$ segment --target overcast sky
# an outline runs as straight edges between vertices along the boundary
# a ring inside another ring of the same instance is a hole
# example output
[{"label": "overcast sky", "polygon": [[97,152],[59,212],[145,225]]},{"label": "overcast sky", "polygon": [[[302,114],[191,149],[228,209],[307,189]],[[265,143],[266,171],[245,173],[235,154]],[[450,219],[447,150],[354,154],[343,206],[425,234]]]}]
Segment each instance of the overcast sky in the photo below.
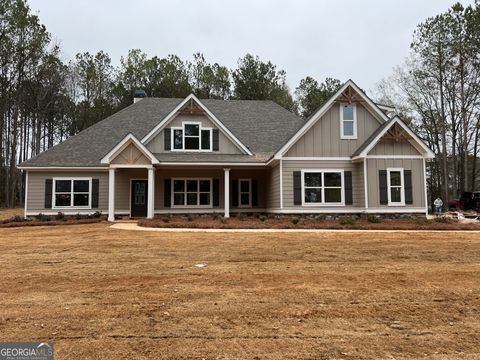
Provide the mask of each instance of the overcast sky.
[{"label": "overcast sky", "polygon": [[[78,52],[103,50],[110,54],[115,65],[131,48],[140,48],[149,55],[162,57],[173,53],[184,59],[192,60],[192,53],[202,52],[208,61],[234,68],[239,57],[247,53],[259,55],[262,60],[269,60],[286,71],[289,86],[294,89],[302,78],[309,75],[321,81],[326,77],[336,77],[343,81],[351,78],[367,91],[373,89],[376,82],[392,73],[392,68],[401,63],[408,54],[413,31],[418,23],[449,8],[454,0],[324,0],[320,1],[296,0],[244,0],[240,1],[202,0],[165,1],[143,0],[29,0],[31,7],[62,46],[65,58],[70,59]],[[463,5],[474,1],[462,0]]]}]

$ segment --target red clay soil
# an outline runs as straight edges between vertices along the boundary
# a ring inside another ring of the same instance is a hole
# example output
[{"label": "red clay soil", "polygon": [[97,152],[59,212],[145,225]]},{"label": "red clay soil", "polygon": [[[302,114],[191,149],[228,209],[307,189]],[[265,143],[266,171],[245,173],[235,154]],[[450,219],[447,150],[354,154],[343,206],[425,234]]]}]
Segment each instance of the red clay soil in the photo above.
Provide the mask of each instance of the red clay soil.
[{"label": "red clay soil", "polygon": [[138,221],[138,226],[160,228],[194,228],[207,229],[211,228],[218,229],[347,229],[370,230],[480,230],[480,223],[463,224],[456,221],[443,220],[439,221],[422,219],[384,219],[377,223],[370,222],[364,218],[356,220],[350,221],[345,218],[338,220],[318,220],[310,218],[297,218],[288,216],[276,217],[266,217],[262,220],[257,216],[234,217],[226,219],[222,217],[216,217],[208,215],[196,216],[185,216],[178,215],[174,216],[165,216],[160,218],[148,219],[143,219]]}]

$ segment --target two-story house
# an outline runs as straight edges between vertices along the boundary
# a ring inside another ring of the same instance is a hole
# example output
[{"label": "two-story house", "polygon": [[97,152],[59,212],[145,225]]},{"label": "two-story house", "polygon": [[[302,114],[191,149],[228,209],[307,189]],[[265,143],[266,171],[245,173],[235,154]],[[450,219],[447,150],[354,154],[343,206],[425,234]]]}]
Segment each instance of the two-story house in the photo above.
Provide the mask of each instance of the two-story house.
[{"label": "two-story house", "polygon": [[425,213],[427,209],[425,160],[435,156],[419,137],[397,116],[389,118],[384,110],[371,99],[350,79],[319,109],[306,121],[271,101],[201,100],[192,95],[184,99],[144,98],[43,153],[19,165],[26,173],[25,215],[64,213],[68,214],[104,212],[112,222],[116,215],[151,218],[157,213],[222,213],[226,218],[233,212],[304,213]]}]

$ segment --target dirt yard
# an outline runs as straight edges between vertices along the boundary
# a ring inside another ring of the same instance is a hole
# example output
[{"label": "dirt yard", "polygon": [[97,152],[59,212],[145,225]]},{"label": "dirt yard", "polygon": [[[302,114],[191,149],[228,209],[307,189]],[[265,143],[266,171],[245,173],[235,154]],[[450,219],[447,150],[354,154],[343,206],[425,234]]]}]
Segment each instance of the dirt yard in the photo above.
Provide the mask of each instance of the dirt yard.
[{"label": "dirt yard", "polygon": [[[138,232],[112,229],[103,224],[49,227],[0,229],[0,341],[21,340],[49,340],[55,343],[56,359],[394,359],[480,359],[480,235],[473,233],[366,233],[233,234]],[[194,267],[200,263],[208,264],[205,268]]]}]

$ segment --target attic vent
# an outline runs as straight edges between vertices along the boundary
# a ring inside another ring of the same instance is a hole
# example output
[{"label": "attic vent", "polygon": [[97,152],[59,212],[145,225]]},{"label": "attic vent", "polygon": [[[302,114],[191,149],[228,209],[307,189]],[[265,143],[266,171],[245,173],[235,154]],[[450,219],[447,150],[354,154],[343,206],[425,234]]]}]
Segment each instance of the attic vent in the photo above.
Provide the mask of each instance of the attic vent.
[{"label": "attic vent", "polygon": [[145,91],[141,89],[137,89],[139,90],[135,90],[134,95],[134,104],[142,99],[147,97],[147,95]]}]

